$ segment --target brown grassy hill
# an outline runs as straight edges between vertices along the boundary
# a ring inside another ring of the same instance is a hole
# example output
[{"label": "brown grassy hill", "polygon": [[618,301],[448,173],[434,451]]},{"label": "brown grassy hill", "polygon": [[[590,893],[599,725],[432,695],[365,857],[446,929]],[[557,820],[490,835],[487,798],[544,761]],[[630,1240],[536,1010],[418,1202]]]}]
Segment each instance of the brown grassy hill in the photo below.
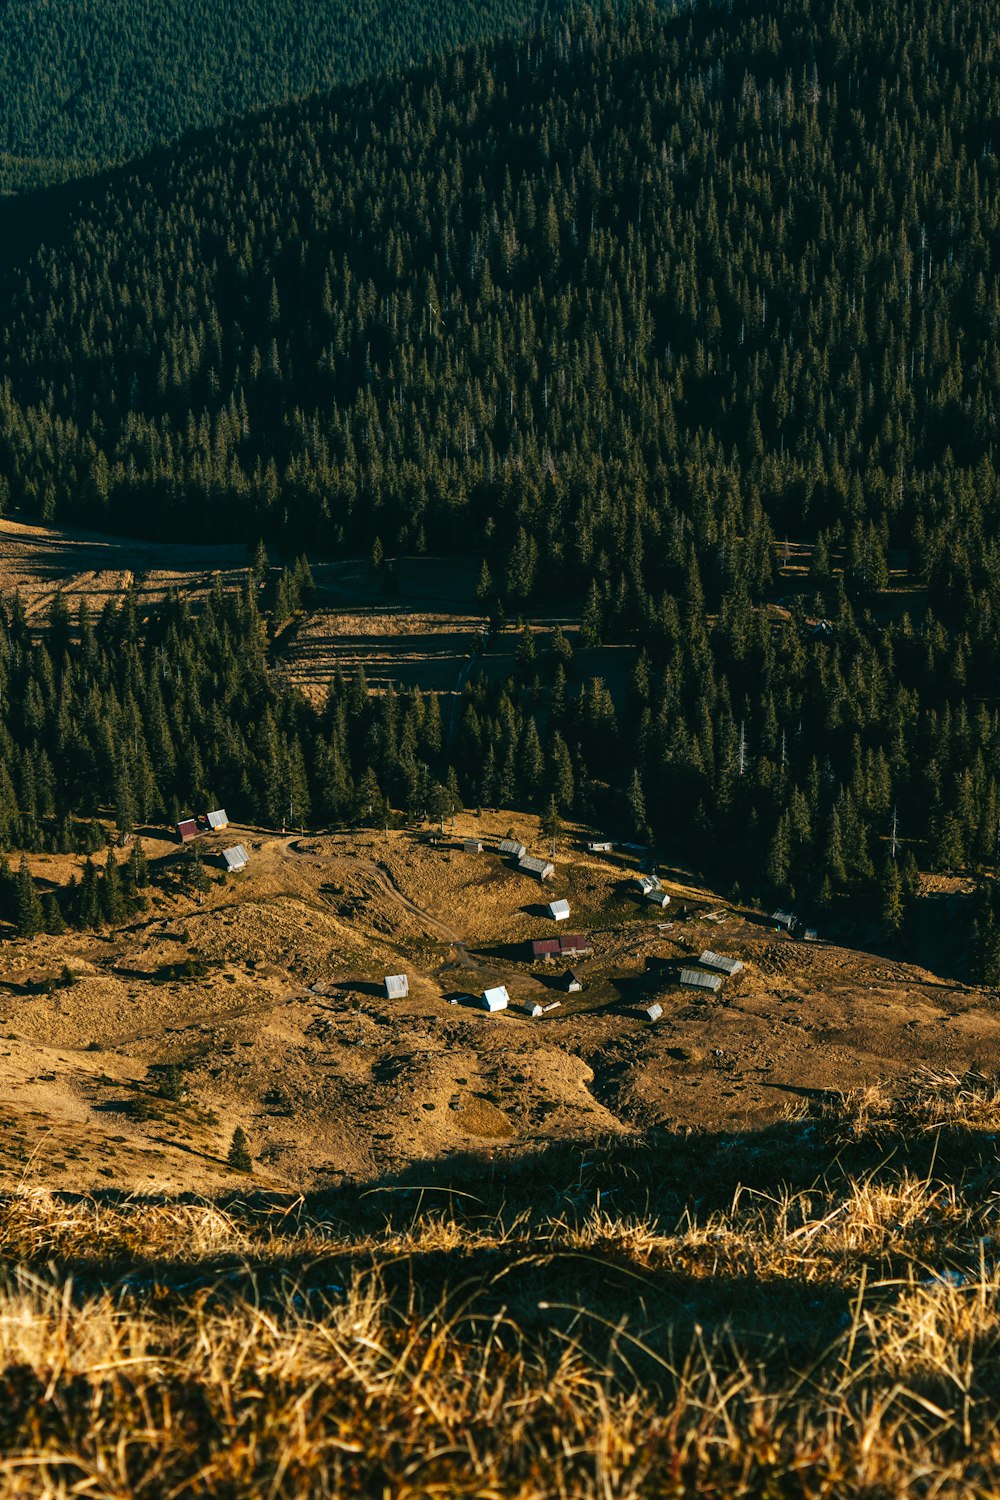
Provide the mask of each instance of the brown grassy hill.
[{"label": "brown grassy hill", "polygon": [[[494,850],[511,825],[532,849],[543,847],[536,822],[527,816],[463,814],[438,847],[409,832],[297,836],[234,828],[225,838],[248,846],[250,868],[226,879],[205,848],[213,883],[199,899],[176,879],[181,852],[166,838],[147,840],[155,880],[150,909],[120,930],[6,942],[0,959],[0,1186],[215,1192],[233,1180],[225,1158],[234,1127],[247,1130],[259,1183],[295,1192],[366,1180],[469,1150],[507,1156],[554,1143],[662,1131],[747,1129],[773,1123],[810,1100],[932,1066],[960,1073],[996,1058],[996,996],[875,952],[789,938],[756,912],[725,907],[680,870],[663,874],[673,902],[664,912],[636,898],[640,853],[589,854],[580,829],[567,832],[557,847],[555,880],[543,889]],[[575,963],[585,988],[567,995],[557,982],[567,964],[532,962],[529,943],[567,928],[587,933],[593,951]],[[746,967],[716,998],[678,985],[679,971],[708,947],[744,959]],[[471,1000],[491,984],[506,984],[514,1006],[490,1017]],[[37,876],[65,880],[73,859],[41,855],[32,862]],[[401,971],[410,975],[409,998],[387,1001],[382,977]],[[561,929],[547,917],[544,902],[566,895],[573,913]],[[486,842],[483,854],[465,853],[459,839],[473,831]],[[165,1090],[164,1069],[177,1066],[182,1088]],[[533,1019],[522,1010],[527,1001],[556,1007]],[[644,1010],[656,1000],[664,1013],[654,1026]]]},{"label": "brown grassy hill", "polygon": [[491,1497],[797,1497],[994,1496],[1000,1483],[1000,1339],[995,1210],[1000,1094],[985,1078],[923,1074],[900,1085],[895,1099],[877,1091],[808,1104],[797,1118],[759,1129],[558,1144],[487,1164],[477,1155],[401,1171],[380,1184],[303,1197],[252,1191],[225,1200],[60,1193],[27,1187],[0,1197],[0,1491],[6,1496],[296,1496]]}]

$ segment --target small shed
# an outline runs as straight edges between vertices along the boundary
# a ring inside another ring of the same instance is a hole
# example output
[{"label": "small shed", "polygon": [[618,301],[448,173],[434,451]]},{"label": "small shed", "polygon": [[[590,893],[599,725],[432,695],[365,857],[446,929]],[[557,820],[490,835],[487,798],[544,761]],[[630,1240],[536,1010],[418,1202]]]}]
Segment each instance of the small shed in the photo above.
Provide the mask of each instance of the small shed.
[{"label": "small shed", "polygon": [[721,989],[724,981],[722,975],[709,973],[702,970],[688,968],[681,971],[680,976],[680,984],[687,986],[705,989],[717,994]]},{"label": "small shed", "polygon": [[663,1010],[661,1005],[655,1002],[646,1008],[646,1013],[650,1021],[654,1022],[661,1018],[663,1014]]},{"label": "small shed", "polygon": [[525,855],[519,858],[518,868],[523,873],[531,875],[542,881],[549,879],[555,874],[555,867],[551,862],[544,859],[532,856]]},{"label": "small shed", "polygon": [[583,988],[582,980],[571,970],[567,970],[562,977],[561,983],[563,988],[569,993],[580,992]]},{"label": "small shed", "polygon": [[741,972],[744,968],[744,964],[741,960],[718,954],[710,950],[706,950],[700,955],[699,962],[704,967],[717,970],[726,975],[733,976]]},{"label": "small shed", "polygon": [[559,940],[559,952],[563,955],[579,954],[589,951],[591,946],[589,938],[586,934],[577,933],[560,936]]},{"label": "small shed", "polygon": [[783,910],[777,910],[772,913],[772,920],[780,927],[784,928],[790,932],[797,923],[797,919],[794,914]]},{"label": "small shed", "polygon": [[661,882],[655,874],[639,876],[639,885],[643,895],[647,897],[650,893],[661,890]]},{"label": "small shed", "polygon": [[646,901],[664,910],[670,903],[670,895],[660,889],[656,889],[646,893],[645,897]]},{"label": "small shed", "polygon": [[482,993],[480,1002],[483,1009],[494,1014],[507,1008],[509,1004],[509,996],[505,986],[497,986],[486,990]]},{"label": "small shed", "polygon": [[468,838],[463,840],[463,850],[467,853],[482,853],[483,849],[482,841],[478,839]]},{"label": "small shed", "polygon": [[195,839],[198,833],[197,823],[194,817],[180,820],[176,826],[177,835],[182,843],[190,842]]},{"label": "small shed", "polygon": [[589,853],[607,853],[612,852],[614,846],[611,841],[588,841],[586,847]]},{"label": "small shed", "polygon": [[542,1006],[537,1002],[530,1001],[525,1003],[523,1008],[525,1013],[532,1018],[537,1018],[543,1014]]},{"label": "small shed", "polygon": [[234,872],[243,870],[249,862],[246,849],[240,844],[224,850],[222,855],[227,871]]},{"label": "small shed", "polygon": [[505,839],[499,843],[498,850],[500,854],[512,856],[519,861],[526,855],[526,846],[515,840]]},{"label": "small shed", "polygon": [[533,940],[530,945],[533,959],[543,958],[547,959],[560,953],[560,942],[557,937]]},{"label": "small shed", "polygon": [[404,974],[385,976],[384,982],[387,998],[392,999],[399,999],[408,997],[408,976]]},{"label": "small shed", "polygon": [[551,919],[557,922],[567,920],[570,915],[570,906],[568,900],[560,899],[548,904],[548,913]]},{"label": "small shed", "polygon": [[818,933],[816,928],[806,928],[803,933],[803,940],[809,942],[814,942],[818,940]]},{"label": "small shed", "polygon": [[207,812],[207,822],[211,831],[219,831],[227,827],[229,822],[227,814],[223,808]]}]

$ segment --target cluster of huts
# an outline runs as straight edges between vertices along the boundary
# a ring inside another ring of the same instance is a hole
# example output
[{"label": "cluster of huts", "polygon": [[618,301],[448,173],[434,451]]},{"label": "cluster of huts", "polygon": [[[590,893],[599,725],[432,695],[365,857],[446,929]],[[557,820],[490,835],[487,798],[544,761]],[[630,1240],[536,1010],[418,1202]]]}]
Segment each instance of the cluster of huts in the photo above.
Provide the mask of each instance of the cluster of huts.
[{"label": "cluster of huts", "polygon": [[525,845],[514,839],[503,839],[498,846],[498,852],[502,855],[508,856],[516,860],[518,870],[543,882],[552,878],[555,872],[555,867],[551,860],[529,855]]},{"label": "cluster of huts", "polygon": [[[717,953],[711,950],[705,950],[700,955],[697,967],[689,966],[681,969],[678,978],[682,986],[706,991],[713,995],[718,995],[722,989],[726,979],[734,977],[746,967],[742,960]],[[650,1021],[657,1021],[663,1014],[662,1004],[654,1003],[644,1009]]]},{"label": "cluster of huts", "polygon": [[[743,960],[705,949],[694,964],[681,968],[678,977],[679,985],[718,995],[726,982],[744,970]],[[532,961],[543,961],[547,964],[559,959],[576,958],[592,952],[591,939],[587,933],[560,931],[552,935],[529,940],[529,954]],[[552,861],[529,855],[526,846],[514,838],[505,838],[497,844],[497,853],[515,860],[518,870],[543,882],[556,873]],[[662,909],[670,905],[670,898],[657,874],[639,876],[637,893],[641,899]],[[507,986],[497,985],[482,990],[476,1003],[488,1013],[498,1013],[512,1006]],[[557,898],[548,903],[546,915],[555,924],[569,923],[571,908],[568,899]],[[385,977],[386,998],[399,999],[408,996],[408,977],[404,974]],[[560,987],[567,993],[580,992],[584,986],[580,976],[571,967],[561,976]],[[525,1002],[523,1009],[528,1016],[539,1017],[563,1003],[557,999],[545,1005],[533,1000]],[[593,840],[586,843],[587,852],[606,853],[613,848],[612,842]],[[789,913],[774,913],[774,920],[791,932],[797,920]],[[462,844],[466,853],[483,853],[483,841],[468,837]],[[654,1022],[664,1015],[662,1004],[655,1002],[645,1008],[646,1015]]]},{"label": "cluster of huts", "polygon": [[662,909],[666,908],[670,903],[670,895],[663,890],[661,882],[658,876],[654,874],[639,876],[638,885],[640,897],[646,901]]},{"label": "cluster of huts", "polygon": [[[228,827],[229,821],[225,809],[213,809],[203,815],[192,816],[180,820],[175,827],[180,844],[189,844],[202,835],[222,832]],[[241,843],[222,850],[220,858],[227,873],[233,873],[243,870],[249,864],[249,857],[245,848]]]},{"label": "cluster of huts", "polygon": [[818,935],[816,929],[804,926],[794,913],[779,909],[772,913],[771,918],[777,929],[787,931],[792,937],[799,933],[804,941],[816,941]]}]

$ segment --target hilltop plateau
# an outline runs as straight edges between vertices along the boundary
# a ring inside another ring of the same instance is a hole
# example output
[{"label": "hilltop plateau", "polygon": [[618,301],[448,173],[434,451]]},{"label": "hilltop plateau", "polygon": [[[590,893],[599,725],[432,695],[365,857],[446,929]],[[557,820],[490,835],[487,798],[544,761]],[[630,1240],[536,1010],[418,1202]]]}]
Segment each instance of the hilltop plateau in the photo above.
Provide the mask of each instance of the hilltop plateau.
[{"label": "hilltop plateau", "polygon": [[[530,815],[488,811],[458,816],[437,845],[417,830],[284,834],[233,826],[204,853],[210,887],[198,897],[179,890],[177,867],[189,854],[163,835],[143,836],[152,878],[150,910],[119,929],[6,942],[0,957],[0,1183],[151,1192],[216,1191],[234,1182],[225,1155],[235,1126],[246,1129],[259,1185],[295,1192],[351,1182],[376,1183],[422,1163],[444,1167],[454,1153],[510,1157],[561,1141],[581,1144],[653,1131],[739,1132],[797,1116],[810,1101],[907,1077],[922,1068],[964,1073],[996,1055],[997,994],[948,978],[946,934],[939,947],[945,975],[836,942],[796,940],[761,913],[724,903],[681,870],[663,873],[671,905],[661,910],[639,899],[637,854],[588,854],[580,829],[559,837],[554,879],[543,887],[496,850],[511,827],[532,848],[548,848]],[[707,948],[742,959],[747,966],[715,996],[680,986],[678,974]],[[532,960],[530,943],[567,929],[587,935],[589,952],[579,959]],[[246,871],[228,877],[214,868],[219,847],[241,842],[251,857]],[[67,880],[66,856],[37,856],[30,863],[39,882]],[[476,1007],[484,988],[507,986],[511,1009],[491,1016]],[[928,919],[947,929],[947,901],[938,890],[920,898]],[[409,997],[387,1000],[383,978],[401,971],[409,976]],[[571,903],[571,920],[563,927],[547,918],[546,902],[562,897]],[[584,985],[567,995],[560,980],[569,963]],[[535,1018],[523,1013],[529,1002],[556,1007]],[[464,851],[466,836],[484,841],[483,853]],[[652,1024],[645,1009],[657,1001],[664,1015]],[[178,1069],[171,1099],[163,1078]]]}]

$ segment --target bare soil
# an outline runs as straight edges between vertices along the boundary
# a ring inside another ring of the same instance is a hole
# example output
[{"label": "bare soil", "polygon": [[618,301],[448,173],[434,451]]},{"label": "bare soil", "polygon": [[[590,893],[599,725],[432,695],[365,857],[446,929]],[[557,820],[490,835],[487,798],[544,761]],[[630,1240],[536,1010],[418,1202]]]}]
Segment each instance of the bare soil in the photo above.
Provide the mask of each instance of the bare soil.
[{"label": "bare soil", "polygon": [[[224,1158],[236,1124],[248,1130],[258,1184],[293,1190],[378,1178],[454,1152],[510,1153],[566,1138],[586,1142],[652,1128],[736,1131],[771,1124],[818,1094],[861,1087],[918,1070],[996,1067],[1000,1031],[998,997],[919,967],[833,943],[796,941],[752,911],[731,909],[680,871],[671,872],[666,913],[636,900],[637,855],[588,855],[579,829],[559,840],[554,881],[543,889],[491,848],[513,827],[532,849],[542,849],[537,823],[523,814],[462,814],[446,834],[454,846],[429,846],[415,832],[280,835],[247,827],[226,831],[250,851],[250,868],[234,878],[217,871],[201,904],[168,879],[178,850],[166,835],[144,841],[158,881],[149,911],[116,932],[8,941],[0,949],[0,1185],[212,1191],[234,1181]],[[564,965],[531,961],[528,941],[561,930],[545,916],[545,902],[563,894],[572,902],[571,928],[591,935],[593,954],[572,963],[586,985],[578,995],[557,987]],[[743,958],[747,968],[715,998],[678,985],[679,968],[707,947]],[[178,1062],[187,1090],[179,1103],[158,1096],[156,1068]],[[514,1007],[494,1016],[477,1009],[472,998],[497,983],[507,984]],[[74,860],[47,855],[31,862],[38,876],[65,880]],[[382,981],[396,971],[410,976],[409,998],[389,1002]],[[67,964],[78,982],[45,995],[40,982],[58,977]],[[961,898],[960,881],[928,892],[927,902]],[[458,841],[471,833],[486,841],[483,854],[465,854]],[[534,1020],[521,1009],[530,1000],[559,1006]],[[174,978],[188,958],[202,977]],[[665,1014],[654,1024],[644,1011],[656,999]],[[204,839],[207,864],[221,841]]]}]

